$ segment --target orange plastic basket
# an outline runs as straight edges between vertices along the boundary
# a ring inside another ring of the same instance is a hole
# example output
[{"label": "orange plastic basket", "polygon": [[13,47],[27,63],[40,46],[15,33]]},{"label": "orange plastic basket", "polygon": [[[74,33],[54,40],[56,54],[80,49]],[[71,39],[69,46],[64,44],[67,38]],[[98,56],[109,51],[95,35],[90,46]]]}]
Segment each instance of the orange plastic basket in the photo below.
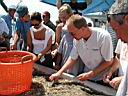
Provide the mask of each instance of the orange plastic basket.
[{"label": "orange plastic basket", "polygon": [[36,56],[33,54],[29,52],[23,51],[3,51],[1,52],[0,53],[0,95],[12,95],[10,96],[14,95],[19,94],[28,90],[29,90],[32,82],[32,69],[33,61],[36,60]]}]

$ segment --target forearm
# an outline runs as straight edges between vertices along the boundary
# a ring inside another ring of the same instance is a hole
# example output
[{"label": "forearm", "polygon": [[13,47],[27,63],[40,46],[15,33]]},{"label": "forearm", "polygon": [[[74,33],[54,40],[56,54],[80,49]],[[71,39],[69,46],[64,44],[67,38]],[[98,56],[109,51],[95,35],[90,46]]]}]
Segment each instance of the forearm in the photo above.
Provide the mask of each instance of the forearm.
[{"label": "forearm", "polygon": [[56,43],[59,45],[61,37],[62,28],[62,24],[59,24],[56,29]]},{"label": "forearm", "polygon": [[32,44],[33,46],[32,41],[32,40],[30,32],[28,32],[27,35],[27,51],[32,52],[33,51]]},{"label": "forearm", "polygon": [[32,46],[31,45],[27,45],[27,51],[32,52]]},{"label": "forearm", "polygon": [[52,42],[52,38],[51,36],[48,42],[47,46],[44,50],[43,49],[41,53],[43,57],[50,49],[51,51]]},{"label": "forearm", "polygon": [[56,42],[55,42],[57,49],[60,43],[60,36],[56,36]]},{"label": "forearm", "polygon": [[101,65],[96,68],[97,69],[92,70],[93,74],[93,78],[94,77],[98,74],[105,70],[112,65],[113,59],[110,61],[105,61],[100,64]]},{"label": "forearm", "polygon": [[14,40],[13,44],[16,45],[17,45],[17,44],[19,37],[17,31],[14,35]]},{"label": "forearm", "polygon": [[69,57],[67,61],[66,62],[62,67],[57,73],[62,74],[64,71],[74,65],[72,64],[75,64],[76,60],[74,60]]},{"label": "forearm", "polygon": [[49,46],[47,47],[41,52],[42,56],[43,56],[52,48]]},{"label": "forearm", "polygon": [[110,69],[111,72],[113,73],[119,68],[120,64],[118,57],[116,56],[113,61],[112,65]]},{"label": "forearm", "polygon": [[57,56],[56,63],[54,64],[59,65],[60,65],[62,57],[62,54],[58,53],[57,52]]}]

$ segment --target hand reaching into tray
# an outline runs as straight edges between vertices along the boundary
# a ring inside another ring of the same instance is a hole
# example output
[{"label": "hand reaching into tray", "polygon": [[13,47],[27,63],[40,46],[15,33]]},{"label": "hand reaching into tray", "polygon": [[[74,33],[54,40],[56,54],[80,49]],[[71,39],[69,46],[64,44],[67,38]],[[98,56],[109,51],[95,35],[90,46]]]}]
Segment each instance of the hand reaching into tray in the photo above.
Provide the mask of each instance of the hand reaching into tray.
[{"label": "hand reaching into tray", "polygon": [[53,74],[48,78],[52,81],[55,80],[55,81],[59,79],[61,75],[62,74],[59,74],[58,72]]},{"label": "hand reaching into tray", "polygon": [[88,71],[90,72],[86,72],[81,74],[77,76],[77,79],[81,80],[79,81],[84,81],[89,79],[93,77],[94,75],[93,71]]}]

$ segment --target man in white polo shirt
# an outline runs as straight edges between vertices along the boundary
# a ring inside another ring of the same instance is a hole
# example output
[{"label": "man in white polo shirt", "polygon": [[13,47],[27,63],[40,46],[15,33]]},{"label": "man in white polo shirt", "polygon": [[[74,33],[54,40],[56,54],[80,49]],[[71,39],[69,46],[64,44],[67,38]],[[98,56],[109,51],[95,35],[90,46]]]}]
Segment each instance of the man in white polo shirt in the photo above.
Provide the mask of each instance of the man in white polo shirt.
[{"label": "man in white polo shirt", "polygon": [[78,15],[74,15],[70,17],[66,23],[67,25],[68,32],[70,32],[74,38],[74,42],[73,43],[74,45],[71,53],[70,56],[67,61],[64,65],[57,73],[53,74],[50,76],[50,80],[55,80],[59,79],[59,78],[64,71],[65,70],[75,63],[75,62],[79,55],[81,59],[85,65],[84,71],[85,72],[77,76],[78,79],[82,81],[88,80],[98,81],[102,80],[103,76],[104,73],[109,66],[111,66],[113,59],[113,49],[111,37],[109,33],[102,29],[98,28],[89,28],[87,25],[86,21],[83,16]]}]

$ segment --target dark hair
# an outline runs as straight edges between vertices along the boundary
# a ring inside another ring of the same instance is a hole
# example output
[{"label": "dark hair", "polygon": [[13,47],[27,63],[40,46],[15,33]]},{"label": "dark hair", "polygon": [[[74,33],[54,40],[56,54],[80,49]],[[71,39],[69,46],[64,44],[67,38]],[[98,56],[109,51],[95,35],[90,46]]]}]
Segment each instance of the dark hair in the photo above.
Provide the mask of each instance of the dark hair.
[{"label": "dark hair", "polygon": [[43,14],[43,17],[48,16],[49,20],[50,18],[50,13],[47,11],[46,10]]},{"label": "dark hair", "polygon": [[124,17],[127,15],[121,14],[112,14],[112,19],[113,19],[121,25],[124,23]]},{"label": "dark hair", "polygon": [[92,23],[89,22],[88,25],[90,27],[92,27]]},{"label": "dark hair", "polygon": [[42,22],[41,13],[37,12],[34,12],[31,16],[31,20],[36,20],[40,22]]}]

